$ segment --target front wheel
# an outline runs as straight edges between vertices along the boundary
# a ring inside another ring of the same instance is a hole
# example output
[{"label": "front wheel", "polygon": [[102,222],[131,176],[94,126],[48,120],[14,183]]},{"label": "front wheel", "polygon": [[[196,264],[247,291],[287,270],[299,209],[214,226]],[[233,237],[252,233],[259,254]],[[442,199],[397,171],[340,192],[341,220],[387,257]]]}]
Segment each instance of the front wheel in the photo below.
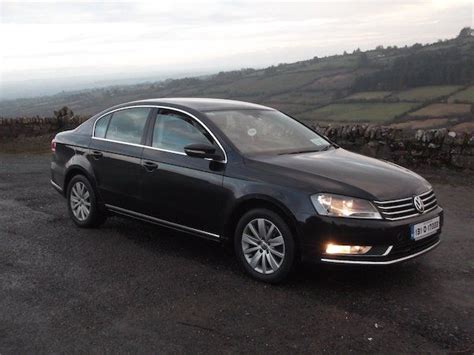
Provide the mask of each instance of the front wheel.
[{"label": "front wheel", "polygon": [[94,189],[86,177],[82,175],[76,175],[71,180],[68,186],[67,194],[69,215],[77,226],[85,228],[96,227],[105,221],[105,216],[99,207],[96,194]]},{"label": "front wheel", "polygon": [[288,275],[292,269],[295,258],[295,244],[293,236],[290,229],[284,220],[275,212],[265,209],[256,209],[248,212],[242,216],[237,226],[234,241],[234,248],[241,264],[248,274],[259,280],[272,283],[277,283],[283,281]]}]

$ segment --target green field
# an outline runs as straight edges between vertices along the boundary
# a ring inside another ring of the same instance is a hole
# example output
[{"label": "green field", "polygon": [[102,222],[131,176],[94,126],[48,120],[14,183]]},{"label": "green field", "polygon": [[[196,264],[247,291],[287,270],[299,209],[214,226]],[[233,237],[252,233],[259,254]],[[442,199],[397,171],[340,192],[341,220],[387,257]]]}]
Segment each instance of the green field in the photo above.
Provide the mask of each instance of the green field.
[{"label": "green field", "polygon": [[286,113],[290,115],[297,115],[301,113],[309,110],[314,109],[318,106],[314,105],[309,105],[293,104],[283,103],[274,102],[270,103],[262,103],[265,105]]},{"label": "green field", "polygon": [[277,95],[272,96],[265,100],[262,104],[267,104],[271,106],[272,103],[282,103],[300,105],[311,105],[311,106],[327,104],[331,101],[333,96],[331,92],[314,91],[312,92],[293,91],[288,93]]},{"label": "green field", "polygon": [[385,122],[405,113],[418,105],[415,103],[348,103],[344,104],[331,104],[316,110],[305,112],[296,117],[306,120],[333,121],[346,122],[360,121],[361,122]]},{"label": "green field", "polygon": [[444,96],[446,96],[461,88],[461,86],[451,85],[441,85],[437,86],[425,86],[407,90],[392,95],[402,101],[421,101],[432,100]]},{"label": "green field", "polygon": [[356,77],[356,72],[349,73],[344,72],[326,76],[325,76],[315,81],[310,85],[306,86],[305,89],[309,90],[320,91],[337,90],[342,89],[346,89],[350,88],[352,84]]},{"label": "green field", "polygon": [[315,71],[306,71],[304,72],[293,72],[259,78],[246,78],[227,84],[214,87],[208,91],[204,90],[210,93],[215,92],[227,92],[230,96],[237,95],[241,95],[250,96],[262,94],[269,95],[282,93],[290,91],[310,83],[323,75],[319,72]]},{"label": "green field", "polygon": [[391,92],[389,91],[369,91],[365,92],[362,92],[356,93],[345,98],[344,97],[344,101],[359,101],[378,100],[382,100],[391,94]]},{"label": "green field", "polygon": [[449,102],[469,103],[473,103],[474,105],[474,86],[471,86],[466,89],[456,93],[449,98]]},{"label": "green field", "polygon": [[470,114],[471,110],[471,104],[452,104],[438,103],[434,103],[414,112],[410,113],[410,116],[417,117],[437,117],[460,116],[465,116]]},{"label": "green field", "polygon": [[[128,85],[120,85],[61,93],[48,96],[7,100],[0,101],[0,117],[29,117],[37,115],[51,117],[54,111],[66,105],[78,115],[88,116],[120,103],[143,99],[161,97],[211,97],[246,101],[274,107],[304,120],[313,120],[343,122],[403,123],[412,120],[419,126],[424,119],[437,118],[436,124],[440,124],[442,118],[449,118],[444,122],[447,126],[454,124],[453,120],[474,122],[474,78],[470,58],[474,58],[474,37],[469,36],[425,45],[418,44],[404,48],[390,47],[364,51],[356,49],[351,53],[321,57],[314,57],[291,63],[282,63],[265,68],[244,68],[207,75],[160,81],[154,80]],[[468,104],[472,106],[450,106],[445,104]]]},{"label": "green field", "polygon": [[311,70],[324,71],[336,69],[346,68],[348,69],[356,67],[358,58],[356,56],[352,56],[338,56],[334,57],[329,61],[321,61],[314,63],[310,63],[304,66],[307,70]]}]

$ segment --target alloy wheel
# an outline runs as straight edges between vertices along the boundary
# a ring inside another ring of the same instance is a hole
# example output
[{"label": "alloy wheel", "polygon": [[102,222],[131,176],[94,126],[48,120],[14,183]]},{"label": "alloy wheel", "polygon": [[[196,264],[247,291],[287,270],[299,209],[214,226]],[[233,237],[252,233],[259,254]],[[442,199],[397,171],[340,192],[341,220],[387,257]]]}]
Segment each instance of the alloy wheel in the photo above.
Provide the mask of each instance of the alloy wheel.
[{"label": "alloy wheel", "polygon": [[85,221],[88,217],[90,213],[91,207],[90,194],[86,186],[83,182],[79,181],[73,185],[71,190],[70,199],[70,203],[71,209],[75,217],[80,221]]},{"label": "alloy wheel", "polygon": [[242,240],[241,245],[244,256],[249,265],[257,272],[264,274],[271,274],[277,271],[283,263],[285,256],[285,242],[283,237],[276,225],[269,220],[262,218],[258,218],[250,221],[245,227],[242,234]]}]

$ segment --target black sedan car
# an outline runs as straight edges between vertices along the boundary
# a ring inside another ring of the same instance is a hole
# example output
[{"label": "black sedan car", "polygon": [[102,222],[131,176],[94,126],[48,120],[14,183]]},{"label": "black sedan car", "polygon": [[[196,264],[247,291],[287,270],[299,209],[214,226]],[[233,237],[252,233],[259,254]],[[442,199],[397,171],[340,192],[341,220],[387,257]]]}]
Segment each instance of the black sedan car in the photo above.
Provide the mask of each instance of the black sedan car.
[{"label": "black sedan car", "polygon": [[172,98],[138,101],[115,106],[94,116],[72,131],[60,132],[52,142],[53,157],[51,165],[51,184],[67,198],[69,214],[78,227],[96,227],[110,214],[124,215],[232,245],[243,268],[252,276],[263,281],[278,282],[285,278],[299,259],[328,263],[384,265],[404,261],[430,251],[439,244],[443,215],[430,184],[420,176],[400,166],[346,151],[286,114],[265,106],[230,100],[186,98]]}]

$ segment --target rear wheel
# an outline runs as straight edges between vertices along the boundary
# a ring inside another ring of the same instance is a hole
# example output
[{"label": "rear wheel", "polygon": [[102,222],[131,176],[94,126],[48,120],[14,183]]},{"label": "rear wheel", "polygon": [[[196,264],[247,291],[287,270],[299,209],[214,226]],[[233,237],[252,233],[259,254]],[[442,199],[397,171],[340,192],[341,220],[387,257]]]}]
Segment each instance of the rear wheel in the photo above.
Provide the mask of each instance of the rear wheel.
[{"label": "rear wheel", "polygon": [[87,228],[98,226],[105,221],[105,215],[100,209],[97,201],[97,197],[94,189],[86,177],[82,175],[75,175],[69,183],[67,192],[68,206],[69,214],[76,225],[80,227]]},{"label": "rear wheel", "polygon": [[264,209],[256,209],[248,212],[242,216],[237,226],[234,241],[234,247],[241,264],[248,274],[259,280],[274,283],[283,281],[288,275],[293,267],[295,256],[295,245],[293,236],[287,224],[279,215],[272,211]]}]

